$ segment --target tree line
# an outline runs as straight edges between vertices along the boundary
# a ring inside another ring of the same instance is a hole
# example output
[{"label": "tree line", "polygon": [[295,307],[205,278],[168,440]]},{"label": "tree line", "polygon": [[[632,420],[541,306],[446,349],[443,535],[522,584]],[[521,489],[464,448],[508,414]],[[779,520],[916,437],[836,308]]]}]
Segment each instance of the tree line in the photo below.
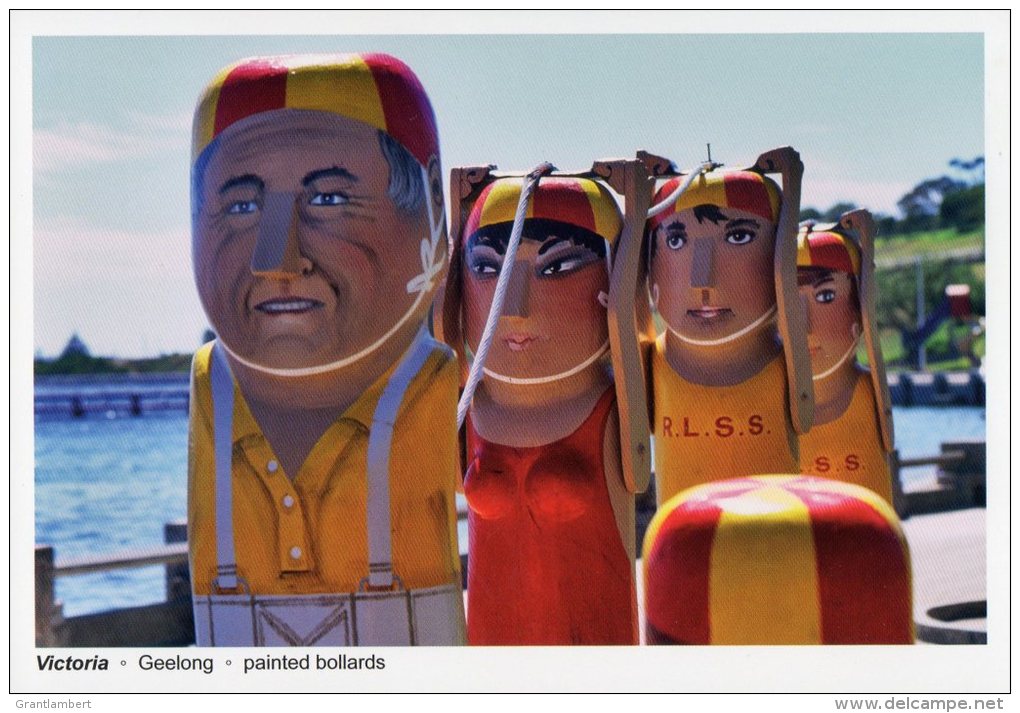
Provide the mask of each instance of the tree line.
[{"label": "tree line", "polygon": [[[884,238],[905,235],[911,233],[944,229],[953,229],[959,232],[968,232],[981,228],[984,224],[985,160],[982,155],[969,160],[954,158],[947,163],[953,171],[941,176],[923,180],[898,200],[897,205],[903,215],[899,218],[883,214],[875,214],[878,235]],[[804,208],[799,216],[801,220],[812,219],[821,222],[836,222],[843,213],[859,207],[850,202],[840,202],[824,211],[811,207]]]},{"label": "tree line", "polygon": [[[920,367],[918,333],[918,290],[923,291],[924,314],[929,317],[945,302],[947,285],[966,284],[970,286],[971,317],[951,319],[925,341],[929,362],[957,362],[976,366],[978,357],[975,348],[983,352],[983,317],[985,313],[985,274],[983,261],[971,259],[953,260],[947,256],[940,258],[937,251],[924,254],[924,265],[909,265],[880,270],[877,276],[878,289],[877,314],[880,329],[888,338],[883,338],[883,348],[888,362],[915,368]],[[913,235],[929,245],[950,240],[957,234],[972,233],[983,229],[985,221],[984,194],[985,190],[984,157],[978,156],[969,160],[954,158],[947,163],[951,170],[944,175],[921,181],[897,201],[901,217],[879,214],[875,216],[878,232],[877,255],[881,259],[883,246]],[[809,207],[801,211],[801,220],[811,219],[827,223],[836,222],[842,214],[857,207],[850,202],[840,202],[823,212]],[[919,286],[918,275],[923,278]]]}]

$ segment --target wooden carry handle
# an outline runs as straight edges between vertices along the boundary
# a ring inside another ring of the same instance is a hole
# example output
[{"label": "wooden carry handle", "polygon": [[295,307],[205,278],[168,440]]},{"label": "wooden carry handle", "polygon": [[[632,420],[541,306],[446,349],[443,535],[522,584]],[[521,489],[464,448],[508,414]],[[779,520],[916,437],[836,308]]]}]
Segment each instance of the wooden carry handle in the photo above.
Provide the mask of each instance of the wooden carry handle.
[{"label": "wooden carry handle", "polygon": [[674,162],[667,158],[642,150],[636,151],[636,159],[644,165],[648,176],[655,178],[670,177],[679,175],[680,173]]},{"label": "wooden carry handle", "polygon": [[749,170],[764,174],[779,173],[782,178],[782,198],[779,218],[776,227],[776,244],[774,266],[777,302],[777,324],[783,342],[788,381],[788,397],[792,426],[798,434],[805,434],[813,424],[814,396],[810,357],[806,336],[806,316],[801,305],[797,283],[796,257],[801,185],[803,164],[797,151],[790,146],[773,149],[762,153]]},{"label": "wooden carry handle", "polygon": [[490,175],[496,169],[494,165],[454,167],[450,172],[450,215],[447,253],[450,261],[446,279],[437,292],[433,303],[433,332],[436,338],[451,347],[456,353],[461,369],[461,385],[466,380],[467,370],[463,338],[461,311],[462,292],[461,277],[461,232],[466,220],[466,209],[472,205],[471,197],[484,188]]},{"label": "wooden carry handle", "polygon": [[651,475],[650,429],[643,349],[639,336],[642,332],[640,304],[644,300],[644,313],[648,312],[642,269],[642,247],[646,217],[654,185],[644,164],[638,160],[610,160],[593,163],[592,171],[624,198],[624,219],[618,241],[610,283],[609,304],[607,313],[619,419],[621,465],[625,484],[629,492],[640,493],[647,489]]},{"label": "wooden carry handle", "polygon": [[870,212],[863,208],[842,214],[838,225],[846,231],[855,233],[858,239],[861,255],[859,290],[862,323],[881,436],[884,450],[890,454],[894,449],[894,433],[891,402],[884,360],[881,350],[877,321],[877,291],[874,252],[875,222]]}]

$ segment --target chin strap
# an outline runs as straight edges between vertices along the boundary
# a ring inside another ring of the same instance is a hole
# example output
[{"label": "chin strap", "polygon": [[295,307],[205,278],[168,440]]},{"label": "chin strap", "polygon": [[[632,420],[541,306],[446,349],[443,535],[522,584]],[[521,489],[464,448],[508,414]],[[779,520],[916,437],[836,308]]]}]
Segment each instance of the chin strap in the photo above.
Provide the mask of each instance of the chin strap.
[{"label": "chin strap", "polygon": [[608,339],[600,348],[583,362],[568,370],[557,374],[542,377],[524,378],[513,377],[493,372],[487,368],[483,369],[485,375],[498,381],[515,385],[540,385],[568,378],[584,370],[609,351],[610,344]]},{"label": "chin strap", "polygon": [[441,246],[445,223],[445,215],[440,214],[437,222],[434,214],[432,198],[428,180],[427,169],[422,167],[421,171],[429,224],[429,237],[421,239],[420,252],[422,272],[407,282],[406,287],[407,294],[418,294],[408,310],[389,330],[373,343],[353,355],[318,366],[295,368],[280,368],[267,366],[242,357],[224,341],[221,335],[217,335],[219,344],[234,359],[248,368],[278,377],[303,377],[327,373],[347,366],[362,359],[380,348],[414,316],[425,298],[433,289],[436,276],[441,273],[445,263],[445,255],[437,257]]},{"label": "chin strap", "polygon": [[852,356],[856,353],[859,344],[860,336],[856,336],[852,342],[850,347],[833,366],[828,369],[821,374],[813,375],[812,379],[817,382],[826,379],[838,370]]},{"label": "chin strap", "polygon": [[667,323],[667,328],[676,338],[685,343],[697,346],[715,346],[734,341],[743,337],[762,326],[766,324],[770,324],[775,318],[777,311],[777,306],[773,305],[769,310],[753,322],[745,327],[731,334],[720,338],[709,340],[702,340],[696,339],[683,335]]}]

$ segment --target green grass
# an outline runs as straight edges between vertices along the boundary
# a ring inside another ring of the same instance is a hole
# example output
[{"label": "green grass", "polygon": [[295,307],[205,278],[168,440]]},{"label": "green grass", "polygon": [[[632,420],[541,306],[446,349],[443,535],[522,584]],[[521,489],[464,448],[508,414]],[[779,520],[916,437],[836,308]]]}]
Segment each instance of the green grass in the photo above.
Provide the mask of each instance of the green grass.
[{"label": "green grass", "polygon": [[984,228],[972,232],[962,233],[949,229],[889,236],[876,238],[876,261],[897,260],[920,256],[934,256],[953,250],[973,248],[980,248],[984,246]]},{"label": "green grass", "polygon": [[[905,358],[906,352],[899,332],[891,329],[880,330],[880,340],[881,350],[886,362],[890,364],[897,362]],[[867,362],[865,357],[861,362]]]},{"label": "green grass", "polygon": [[192,354],[173,354],[145,359],[116,359],[78,355],[72,355],[52,361],[36,359],[34,365],[34,373],[38,375],[63,374],[122,373],[149,373],[186,372],[190,370]]},{"label": "green grass", "polygon": [[[945,371],[968,370],[972,368],[970,361],[964,356],[952,356],[951,341],[959,341],[965,326],[956,326],[947,320],[925,341],[928,347],[926,364],[929,371]],[[891,371],[914,369],[916,365],[903,363],[906,353],[899,333],[891,328],[880,331],[880,342],[883,355]],[[980,358],[985,357],[985,334],[982,333],[974,339],[973,348],[976,355]],[[863,346],[857,355],[862,364],[867,362]]]}]

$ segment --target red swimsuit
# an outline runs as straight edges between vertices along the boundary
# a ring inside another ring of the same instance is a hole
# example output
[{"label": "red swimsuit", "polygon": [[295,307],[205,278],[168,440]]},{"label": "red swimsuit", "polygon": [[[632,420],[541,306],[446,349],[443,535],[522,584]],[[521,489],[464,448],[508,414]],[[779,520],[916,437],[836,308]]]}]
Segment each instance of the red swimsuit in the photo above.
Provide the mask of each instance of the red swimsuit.
[{"label": "red swimsuit", "polygon": [[622,543],[608,491],[603,462],[603,435],[610,410],[616,406],[612,387],[599,400],[592,412],[573,433],[558,441],[537,447],[515,448],[485,441],[467,420],[469,465],[465,479],[465,493],[469,506],[468,641],[475,645],[637,644],[634,567]]}]

